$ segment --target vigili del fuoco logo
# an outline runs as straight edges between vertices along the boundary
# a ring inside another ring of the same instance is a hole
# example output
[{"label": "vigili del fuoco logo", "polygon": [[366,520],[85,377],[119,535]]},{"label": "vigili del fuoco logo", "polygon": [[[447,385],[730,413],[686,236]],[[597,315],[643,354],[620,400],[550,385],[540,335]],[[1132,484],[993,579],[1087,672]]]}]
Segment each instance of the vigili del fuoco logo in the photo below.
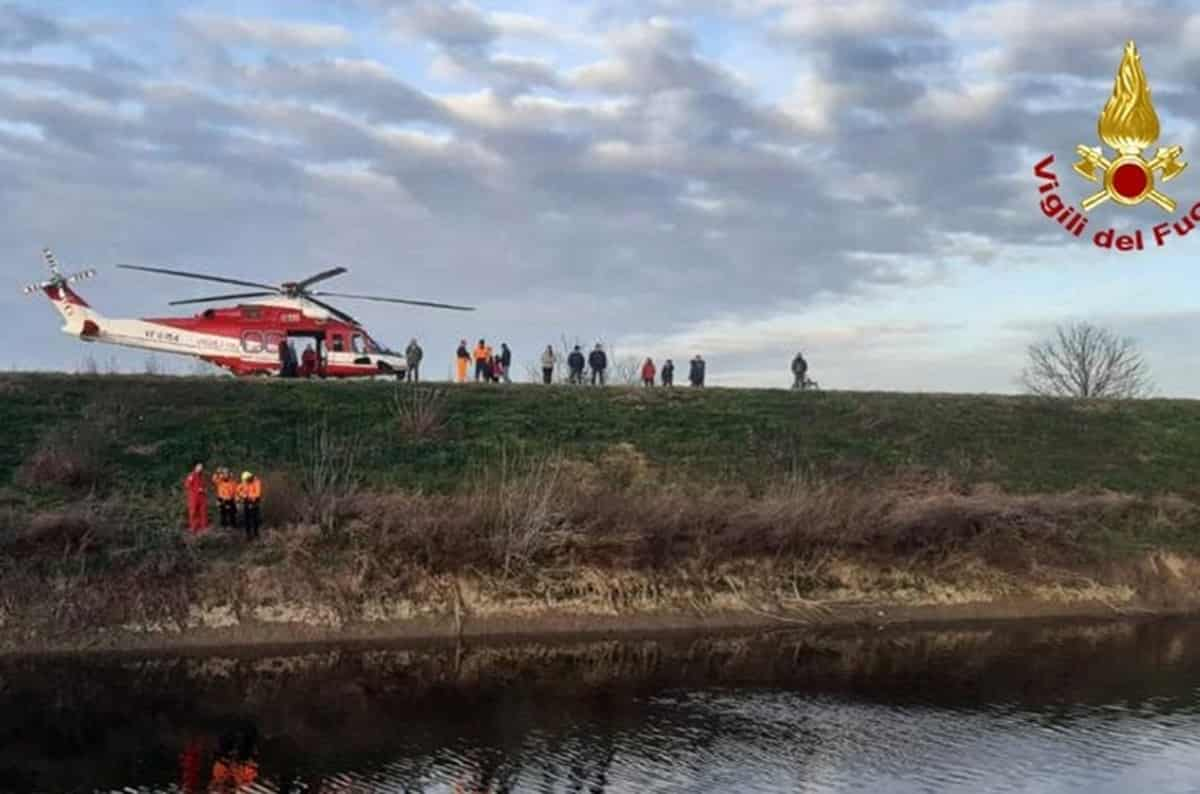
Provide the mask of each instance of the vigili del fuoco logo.
[{"label": "vigili del fuoco logo", "polygon": [[[1128,41],[1117,72],[1112,94],[1100,115],[1097,127],[1100,140],[1115,152],[1113,159],[1108,158],[1102,146],[1078,145],[1075,153],[1081,158],[1073,166],[1074,173],[1099,187],[1080,202],[1082,211],[1066,204],[1056,191],[1060,186],[1057,175],[1049,169],[1055,161],[1052,153],[1034,167],[1034,175],[1043,182],[1039,187],[1042,212],[1076,237],[1082,237],[1089,221],[1086,213],[1107,202],[1134,207],[1148,200],[1167,213],[1174,213],[1177,205],[1174,199],[1158,188],[1158,184],[1170,182],[1187,168],[1187,163],[1181,160],[1182,146],[1158,147],[1152,159],[1144,159],[1142,152],[1159,140],[1160,128],[1139,54],[1133,41]],[[1186,236],[1200,221],[1200,201],[1176,221],[1156,224],[1147,236],[1142,229],[1117,236],[1113,227],[1095,231],[1092,240],[1097,247],[1122,251],[1145,250],[1148,239],[1161,248],[1171,236]]]}]

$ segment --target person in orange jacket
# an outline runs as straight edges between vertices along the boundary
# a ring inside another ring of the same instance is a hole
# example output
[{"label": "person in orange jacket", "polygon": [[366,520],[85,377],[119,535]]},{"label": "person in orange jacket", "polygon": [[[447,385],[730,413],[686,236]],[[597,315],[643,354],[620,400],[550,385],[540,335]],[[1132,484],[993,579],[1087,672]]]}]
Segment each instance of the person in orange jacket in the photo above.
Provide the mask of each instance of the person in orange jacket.
[{"label": "person in orange jacket", "polygon": [[198,461],[194,465],[192,472],[187,476],[184,482],[188,515],[188,528],[195,535],[206,531],[208,527],[208,511],[206,485],[203,473],[203,463]]},{"label": "person in orange jacket", "polygon": [[641,375],[644,387],[653,387],[655,382],[656,370],[655,366],[651,358],[647,358],[644,363],[641,370]]},{"label": "person in orange jacket", "polygon": [[488,380],[488,364],[491,354],[490,347],[487,346],[484,339],[480,339],[474,350],[473,356],[475,363],[475,381]]},{"label": "person in orange jacket", "polygon": [[258,538],[261,520],[262,482],[250,472],[246,471],[242,475],[241,482],[237,489],[237,501],[241,505],[243,525],[247,540]]},{"label": "person in orange jacket", "polygon": [[471,356],[466,340],[462,339],[456,353],[456,373],[458,382],[463,383],[467,382],[468,372]]},{"label": "person in orange jacket", "polygon": [[228,469],[220,466],[213,478],[213,483],[218,503],[220,527],[224,529],[237,529],[237,483]]}]

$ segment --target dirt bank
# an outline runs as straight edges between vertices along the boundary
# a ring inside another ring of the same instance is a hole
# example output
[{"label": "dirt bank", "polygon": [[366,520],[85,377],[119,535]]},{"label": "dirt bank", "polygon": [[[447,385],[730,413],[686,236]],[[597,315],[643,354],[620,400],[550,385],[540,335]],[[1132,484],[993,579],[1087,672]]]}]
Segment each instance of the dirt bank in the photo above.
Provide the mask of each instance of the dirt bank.
[{"label": "dirt bank", "polygon": [[330,598],[327,590],[303,583],[297,570],[219,566],[190,583],[152,589],[144,582],[108,592],[117,603],[92,602],[94,619],[84,622],[71,616],[79,608],[53,596],[21,605],[9,605],[0,616],[0,655],[54,652],[171,650],[341,642],[552,636],[616,636],[698,630],[852,627],[874,629],[904,624],[956,624],[966,622],[1200,614],[1200,560],[1155,552],[1135,560],[1103,565],[1085,576],[1078,570],[1052,569],[1014,574],[962,556],[949,569],[916,570],[830,561],[806,575],[823,577],[826,583],[801,594],[795,572],[780,572],[769,559],[729,567],[719,576],[701,576],[678,570],[656,574],[574,571],[575,587],[555,593],[550,579],[527,591],[506,583],[462,576],[428,577],[406,595],[366,597],[352,604]]}]

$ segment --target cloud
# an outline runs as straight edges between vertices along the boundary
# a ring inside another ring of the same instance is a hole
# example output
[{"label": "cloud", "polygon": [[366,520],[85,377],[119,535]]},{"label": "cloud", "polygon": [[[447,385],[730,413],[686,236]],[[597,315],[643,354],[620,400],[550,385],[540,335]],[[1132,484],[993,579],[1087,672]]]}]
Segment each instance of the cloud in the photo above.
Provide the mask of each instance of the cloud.
[{"label": "cloud", "polygon": [[[1075,33],[1076,4],[971,3],[864,0],[841,5],[750,0],[600,4],[588,10],[548,0],[503,12],[464,2],[341,0],[339,25],[303,19],[297,6],[262,4],[259,18],[149,10],[134,23],[80,13],[78,18],[0,4],[0,189],[7,211],[0,219],[0,255],[10,262],[37,258],[29,239],[55,242],[66,260],[165,262],[282,280],[338,262],[351,262],[346,288],[479,304],[470,318],[372,305],[354,308],[385,340],[419,335],[449,348],[462,336],[507,334],[519,357],[565,335],[613,340],[626,349],[685,357],[705,351],[715,382],[777,382],[798,345],[805,348],[823,385],[1009,389],[1011,377],[989,374],[962,339],[1009,364],[1020,359],[1023,336],[996,320],[976,333],[971,308],[923,295],[952,294],[990,305],[990,296],[972,294],[972,280],[1020,262],[1031,284],[1074,248],[1039,216],[1031,164],[1052,150],[1064,180],[1075,144],[1088,140],[1110,85],[1120,43]],[[1179,79],[1189,59],[1181,43],[1198,28],[1189,10],[1175,30],[1147,35],[1143,50],[1157,97],[1187,147],[1195,134],[1195,91]],[[88,286],[107,311],[143,314],[177,289],[108,272]],[[42,327],[40,311],[0,291],[0,311]],[[1100,3],[1101,30],[1132,4]],[[1180,325],[1168,324],[1147,337],[1162,351]],[[46,349],[64,357],[76,348],[51,336]],[[1190,171],[1171,184],[1185,201]],[[1096,210],[1096,225],[1119,217],[1109,208]],[[1122,218],[1158,217],[1147,207]],[[1167,0],[1136,6],[1167,10]],[[1023,316],[1015,300],[1006,318]]]},{"label": "cloud", "polygon": [[26,7],[12,3],[0,3],[0,51],[27,51],[41,45],[57,42],[64,37],[63,26],[53,19]]},{"label": "cloud", "polygon": [[183,16],[183,22],[204,36],[221,43],[230,44],[249,44],[280,49],[318,49],[346,46],[354,40],[349,30],[339,25],[310,23],[285,22],[268,18],[251,18],[191,12]]}]

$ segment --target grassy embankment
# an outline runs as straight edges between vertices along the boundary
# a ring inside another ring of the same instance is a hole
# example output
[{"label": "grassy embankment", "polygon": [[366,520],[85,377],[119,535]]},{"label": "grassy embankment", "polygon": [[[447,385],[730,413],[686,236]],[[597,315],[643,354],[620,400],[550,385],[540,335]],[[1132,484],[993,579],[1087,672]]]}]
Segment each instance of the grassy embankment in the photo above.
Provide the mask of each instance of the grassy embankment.
[{"label": "grassy embankment", "polygon": [[[1200,402],[1163,400],[1121,404],[965,396],[729,390],[663,390],[410,386],[381,383],[238,382],[216,379],[13,375],[0,378],[0,581],[0,647],[56,647],[218,639],[247,640],[410,633],[745,621],[803,623],[844,618],[990,614],[980,603],[1013,613],[1188,606],[1199,577]],[[253,548],[219,533],[194,545],[183,540],[180,481],[193,458],[261,472],[267,483],[267,533]]]}]

